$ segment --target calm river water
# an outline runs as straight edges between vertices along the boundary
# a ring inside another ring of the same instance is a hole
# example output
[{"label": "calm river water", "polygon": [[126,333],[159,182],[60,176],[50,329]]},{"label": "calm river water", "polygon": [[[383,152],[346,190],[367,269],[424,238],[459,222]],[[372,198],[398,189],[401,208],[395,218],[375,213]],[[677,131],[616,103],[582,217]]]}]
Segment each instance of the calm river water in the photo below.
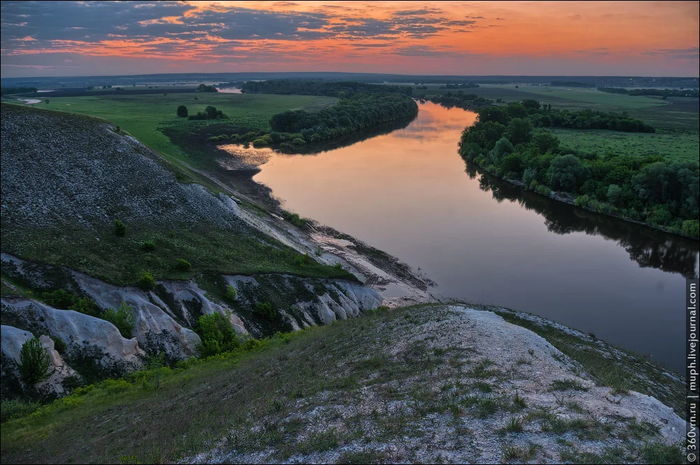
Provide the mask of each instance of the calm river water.
[{"label": "calm river water", "polygon": [[345,147],[313,155],[274,155],[254,179],[270,187],[285,208],[349,234],[396,257],[421,271],[437,283],[433,294],[487,304],[500,305],[537,314],[589,333],[620,346],[646,355],[680,372],[684,365],[684,277],[698,274],[698,243],[576,209],[518,189],[499,180],[471,172],[457,153],[457,143],[464,127],[475,122],[475,113],[421,103],[418,117],[406,127]]}]

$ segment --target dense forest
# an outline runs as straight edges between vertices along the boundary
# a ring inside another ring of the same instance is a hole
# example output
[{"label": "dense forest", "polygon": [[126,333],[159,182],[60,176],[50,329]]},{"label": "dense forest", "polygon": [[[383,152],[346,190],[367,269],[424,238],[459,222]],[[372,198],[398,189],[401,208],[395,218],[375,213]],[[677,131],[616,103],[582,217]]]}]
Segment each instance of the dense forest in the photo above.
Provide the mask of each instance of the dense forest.
[{"label": "dense forest", "polygon": [[687,97],[698,98],[700,94],[698,89],[632,89],[608,87],[599,87],[598,90],[602,92],[610,93],[623,94],[637,96],[651,96],[674,97]]},{"label": "dense forest", "polygon": [[416,117],[418,110],[416,102],[408,96],[412,89],[405,86],[376,85],[351,82],[330,83],[304,80],[280,80],[272,81],[246,83],[243,87],[246,92],[262,92],[280,94],[320,95],[337,97],[341,99],[333,106],[314,113],[303,110],[287,111],[274,115],[270,121],[271,132],[253,132],[226,134],[211,137],[207,140],[215,142],[226,140],[261,147],[274,146],[285,152],[297,151],[307,143],[315,143],[346,135],[381,124]]},{"label": "dense forest", "polygon": [[506,106],[493,106],[493,101],[473,94],[466,94],[459,91],[455,93],[449,92],[429,97],[430,101],[448,108],[456,107],[471,110],[482,108],[483,113],[495,121],[504,124],[511,118],[527,118],[534,127],[581,129],[600,129],[627,132],[640,132],[651,133],[655,132],[655,128],[638,119],[631,118],[625,113],[604,112],[589,110],[582,110],[576,111],[553,109],[551,105],[542,105],[533,99],[527,99],[520,102],[512,102]]},{"label": "dense forest", "polygon": [[484,106],[493,104],[492,100],[477,96],[476,94],[466,94],[461,91],[455,92],[457,93],[448,92],[430,97],[431,102],[439,104],[447,108],[457,107],[462,109],[471,110]]},{"label": "dense forest", "polygon": [[[532,100],[510,104],[506,107],[490,107],[478,110],[479,117],[476,123],[464,130],[460,143],[460,153],[464,159],[499,177],[521,182],[527,188],[544,195],[556,191],[570,194],[577,206],[603,213],[643,222],[677,233],[698,237],[698,206],[700,201],[699,166],[697,162],[673,162],[654,155],[642,158],[609,154],[582,153],[563,147],[557,137],[542,127],[542,117],[553,111]],[[617,115],[586,111],[568,113],[568,118],[600,119],[618,124],[624,120]]]},{"label": "dense forest", "polygon": [[250,81],[243,84],[241,88],[242,92],[247,93],[257,93],[307,95],[315,95],[345,98],[358,93],[397,93],[411,96],[413,91],[411,86],[369,84],[358,82],[331,82],[308,80],[291,80],[284,79],[280,80],[271,80],[259,82]]},{"label": "dense forest", "polygon": [[0,88],[1,95],[8,95],[26,93],[36,93],[38,89],[35,87],[10,87],[12,88],[5,87]]}]

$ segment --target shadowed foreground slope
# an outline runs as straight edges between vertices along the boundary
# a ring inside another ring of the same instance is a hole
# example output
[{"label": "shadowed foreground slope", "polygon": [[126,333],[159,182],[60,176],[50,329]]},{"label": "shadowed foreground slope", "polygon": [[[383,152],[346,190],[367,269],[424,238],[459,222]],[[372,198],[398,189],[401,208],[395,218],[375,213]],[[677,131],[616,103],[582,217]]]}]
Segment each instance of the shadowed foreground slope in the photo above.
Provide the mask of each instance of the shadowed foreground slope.
[{"label": "shadowed foreground slope", "polygon": [[368,316],[277,337],[245,354],[197,362],[182,370],[163,369],[104,384],[81,396],[76,395],[26,417],[2,425],[2,462],[221,462],[342,462],[346,463],[419,462],[492,463],[512,460],[555,463],[565,461],[610,462],[680,462],[678,443],[684,435],[685,423],[668,407],[650,396],[597,385],[585,369],[535,333],[507,322],[494,313],[456,305],[436,305],[381,311]]}]

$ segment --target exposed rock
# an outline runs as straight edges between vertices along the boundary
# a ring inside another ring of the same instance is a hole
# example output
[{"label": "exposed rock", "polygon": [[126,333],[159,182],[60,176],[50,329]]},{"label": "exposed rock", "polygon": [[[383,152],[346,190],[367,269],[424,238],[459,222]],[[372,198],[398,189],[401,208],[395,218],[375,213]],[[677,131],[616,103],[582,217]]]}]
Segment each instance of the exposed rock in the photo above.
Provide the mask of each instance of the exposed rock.
[{"label": "exposed rock", "polygon": [[134,367],[140,366],[141,362],[138,356],[143,355],[143,351],[139,348],[136,338],[128,339],[122,337],[117,328],[110,322],[71,310],[61,310],[52,308],[40,302],[26,298],[18,297],[2,297],[2,312],[32,323],[48,333],[52,337],[59,337],[69,346],[95,346],[104,353],[103,363],[121,362]]},{"label": "exposed rock", "polygon": [[[44,395],[62,395],[67,392],[62,383],[66,378],[78,375],[73,369],[66,364],[62,357],[54,347],[54,341],[49,337],[45,335],[41,335],[39,339],[50,359],[51,364],[49,370],[50,376],[36,384],[36,389]],[[20,352],[23,344],[34,337],[32,333],[7,325],[2,325],[1,330],[2,349],[3,355],[18,364],[20,363]],[[17,378],[19,373],[14,373]]]},{"label": "exposed rock", "polygon": [[164,333],[175,338],[165,338],[160,349],[166,351],[170,357],[179,358],[195,355],[197,351],[196,347],[200,342],[199,336],[192,330],[177,323],[169,313],[173,312],[156,296],[154,300],[152,293],[143,291],[135,287],[121,287],[109,284],[81,273],[74,272],[73,275],[78,286],[103,309],[112,308],[118,308],[124,303],[130,306],[135,318],[135,336],[141,346],[146,348],[150,337]]},{"label": "exposed rock", "polygon": [[[269,409],[232,428],[210,451],[183,459],[183,463],[342,463],[350,457],[382,463],[505,463],[517,456],[521,462],[552,463],[605,460],[638,463],[645,443],[653,441],[677,446],[684,437],[686,422],[655,398],[635,392],[619,393],[608,387],[596,384],[583,368],[533,331],[507,322],[493,312],[473,309],[461,304],[400,309],[363,326],[360,336],[353,330],[344,337],[335,332],[332,337],[334,346],[325,355],[331,362],[314,361],[319,379],[332,380],[353,379],[353,383],[327,383],[322,390],[310,388],[300,400],[289,394],[302,386],[301,380],[281,392],[279,414]],[[229,438],[254,438],[265,433],[266,425],[275,425],[286,439],[260,447],[242,448]],[[314,446],[328,436],[335,439],[323,448]],[[620,456],[616,459],[604,458],[613,450]],[[357,342],[357,351],[348,350]]]}]

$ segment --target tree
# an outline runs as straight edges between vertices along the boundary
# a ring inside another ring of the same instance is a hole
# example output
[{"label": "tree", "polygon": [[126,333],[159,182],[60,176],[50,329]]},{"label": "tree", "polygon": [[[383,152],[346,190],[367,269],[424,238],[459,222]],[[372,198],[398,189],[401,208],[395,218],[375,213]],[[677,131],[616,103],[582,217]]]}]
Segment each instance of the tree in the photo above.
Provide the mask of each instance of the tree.
[{"label": "tree", "polygon": [[479,122],[485,123],[490,121],[497,122],[504,125],[508,124],[509,117],[508,113],[504,108],[500,107],[489,107],[478,110],[479,118]]},{"label": "tree", "polygon": [[572,154],[555,157],[551,164],[550,171],[550,184],[552,189],[570,192],[575,192],[585,173],[585,168],[577,157]]},{"label": "tree", "polygon": [[186,106],[184,105],[179,105],[177,109],[177,116],[182,117],[187,117],[188,115],[188,110]]},{"label": "tree", "polygon": [[523,104],[516,102],[510,102],[506,108],[507,112],[511,118],[526,118],[529,114],[527,108]]},{"label": "tree", "polygon": [[622,192],[622,188],[615,184],[609,184],[607,194],[607,199],[611,204],[615,205],[619,202]]},{"label": "tree", "polygon": [[514,149],[513,146],[507,138],[501,138],[495,145],[493,149],[489,152],[489,157],[493,164],[497,166],[501,163],[506,156],[512,153]]},{"label": "tree", "polygon": [[504,134],[505,137],[514,145],[516,145],[529,142],[532,138],[532,134],[534,129],[531,122],[525,118],[513,118],[510,122]]},{"label": "tree", "polygon": [[540,129],[535,132],[532,139],[541,154],[544,154],[551,151],[555,150],[559,145],[559,139],[550,132],[545,130]]},{"label": "tree", "polygon": [[217,111],[216,107],[212,106],[207,106],[205,109],[205,113],[207,114],[207,118],[210,119],[216,119],[217,115]]},{"label": "tree", "polygon": [[196,331],[200,337],[201,343],[198,347],[201,357],[208,357],[223,352],[231,351],[240,347],[240,342],[229,320],[219,313],[216,312],[211,314],[202,316],[198,319]]},{"label": "tree", "polygon": [[50,357],[38,338],[34,337],[25,342],[22,346],[20,352],[20,361],[19,368],[20,374],[24,382],[30,385],[33,385],[49,376],[48,370],[51,364]]},{"label": "tree", "polygon": [[132,310],[132,307],[123,300],[118,310],[109,307],[105,312],[104,319],[115,325],[124,338],[131,338],[134,329],[135,321]]}]

